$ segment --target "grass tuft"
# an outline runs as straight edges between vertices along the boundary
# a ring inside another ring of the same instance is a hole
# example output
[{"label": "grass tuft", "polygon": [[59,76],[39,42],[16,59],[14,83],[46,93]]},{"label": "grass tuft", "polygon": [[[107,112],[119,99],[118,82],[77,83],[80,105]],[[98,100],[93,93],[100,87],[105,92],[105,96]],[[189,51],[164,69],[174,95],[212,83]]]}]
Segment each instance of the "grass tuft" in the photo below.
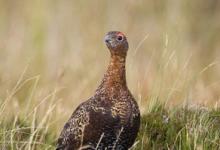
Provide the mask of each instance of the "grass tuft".
[{"label": "grass tuft", "polygon": [[139,144],[136,145],[135,149],[179,149],[183,150],[194,149],[201,149],[205,150],[212,149],[220,149],[220,132],[219,128],[220,122],[220,109],[213,110],[209,110],[202,108],[185,107],[169,110],[165,109],[161,105],[161,107],[156,106],[156,109],[154,109],[150,112],[144,115],[142,119],[141,127],[138,138]]}]

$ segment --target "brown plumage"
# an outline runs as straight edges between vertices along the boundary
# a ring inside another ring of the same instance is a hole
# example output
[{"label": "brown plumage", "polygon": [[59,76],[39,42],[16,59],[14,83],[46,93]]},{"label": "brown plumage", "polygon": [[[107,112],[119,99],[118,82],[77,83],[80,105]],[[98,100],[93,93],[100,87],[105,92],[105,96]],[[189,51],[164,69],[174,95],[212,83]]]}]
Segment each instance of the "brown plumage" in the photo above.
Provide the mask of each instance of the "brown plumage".
[{"label": "brown plumage", "polygon": [[105,40],[106,44],[109,49],[111,54],[110,63],[102,81],[98,88],[93,96],[83,103],[75,110],[70,118],[64,127],[58,140],[57,150],[75,150],[77,149],[90,150],[94,149],[105,150],[105,149],[110,150],[114,149],[119,150],[126,150],[132,146],[134,142],[138,132],[140,124],[140,114],[138,106],[135,100],[132,95],[128,89],[126,82],[126,73],[125,66],[126,56],[128,48],[128,43],[126,38],[124,34],[120,32],[116,31],[111,31],[105,36]]}]

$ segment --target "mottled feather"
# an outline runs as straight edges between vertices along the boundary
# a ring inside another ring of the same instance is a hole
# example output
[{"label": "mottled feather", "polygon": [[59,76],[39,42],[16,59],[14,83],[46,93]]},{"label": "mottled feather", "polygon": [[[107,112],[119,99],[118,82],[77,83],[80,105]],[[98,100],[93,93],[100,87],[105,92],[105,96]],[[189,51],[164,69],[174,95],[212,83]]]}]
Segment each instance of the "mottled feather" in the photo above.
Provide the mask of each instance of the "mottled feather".
[{"label": "mottled feather", "polygon": [[138,132],[140,124],[140,114],[138,106],[135,100],[130,92],[127,87],[126,80],[126,73],[125,66],[126,56],[128,48],[128,43],[126,38],[123,33],[116,31],[111,31],[105,36],[105,40],[106,44],[110,51],[111,55],[110,63],[102,81],[100,85],[97,89],[94,95],[89,99],[77,107],[68,121],[65,125],[58,140],[57,150],[75,150],[79,149],[90,150],[96,149],[101,150],[107,149],[126,150],[132,146],[134,142]]}]

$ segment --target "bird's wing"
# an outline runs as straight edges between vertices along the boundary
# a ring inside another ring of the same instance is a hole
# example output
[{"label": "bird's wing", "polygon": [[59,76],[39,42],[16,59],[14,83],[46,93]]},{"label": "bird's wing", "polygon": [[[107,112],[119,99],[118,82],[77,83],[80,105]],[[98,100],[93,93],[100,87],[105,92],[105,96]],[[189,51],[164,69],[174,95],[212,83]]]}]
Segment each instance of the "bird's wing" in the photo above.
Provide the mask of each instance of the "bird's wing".
[{"label": "bird's wing", "polygon": [[90,101],[85,101],[87,102],[82,103],[74,112],[69,120],[65,125],[63,130],[58,140],[58,148],[61,147],[60,150],[67,149],[72,149],[74,150],[86,145],[89,144],[94,148],[100,139],[103,135],[103,141],[108,141],[111,143],[116,137],[116,132],[121,129],[120,128],[119,126],[120,120],[117,116],[114,116],[111,112],[111,110],[103,107],[98,106]]},{"label": "bird's wing", "polygon": [[[65,148],[71,145],[73,146],[73,145],[75,146],[71,149],[77,149],[75,148],[74,147],[79,147],[81,144],[81,142],[83,135],[82,135],[84,131],[85,126],[88,124],[89,120],[89,113],[88,109],[89,109],[87,102],[85,102],[83,103],[77,107],[77,108],[73,113],[69,120],[68,121],[65,125],[62,131],[58,140],[58,144],[57,149],[60,147],[65,147]],[[63,148],[60,148],[61,149]]]}]

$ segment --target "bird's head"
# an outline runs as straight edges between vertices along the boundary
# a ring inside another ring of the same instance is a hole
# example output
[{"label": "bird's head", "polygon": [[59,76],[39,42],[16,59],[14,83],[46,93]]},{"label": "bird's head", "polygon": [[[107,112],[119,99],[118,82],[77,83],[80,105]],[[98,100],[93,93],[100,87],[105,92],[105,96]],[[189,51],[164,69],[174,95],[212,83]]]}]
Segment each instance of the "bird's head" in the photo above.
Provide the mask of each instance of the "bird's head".
[{"label": "bird's head", "polygon": [[121,32],[117,31],[111,31],[107,33],[104,39],[107,46],[111,53],[111,54],[116,55],[122,56],[126,56],[126,54],[128,50],[129,46],[125,35]]}]

